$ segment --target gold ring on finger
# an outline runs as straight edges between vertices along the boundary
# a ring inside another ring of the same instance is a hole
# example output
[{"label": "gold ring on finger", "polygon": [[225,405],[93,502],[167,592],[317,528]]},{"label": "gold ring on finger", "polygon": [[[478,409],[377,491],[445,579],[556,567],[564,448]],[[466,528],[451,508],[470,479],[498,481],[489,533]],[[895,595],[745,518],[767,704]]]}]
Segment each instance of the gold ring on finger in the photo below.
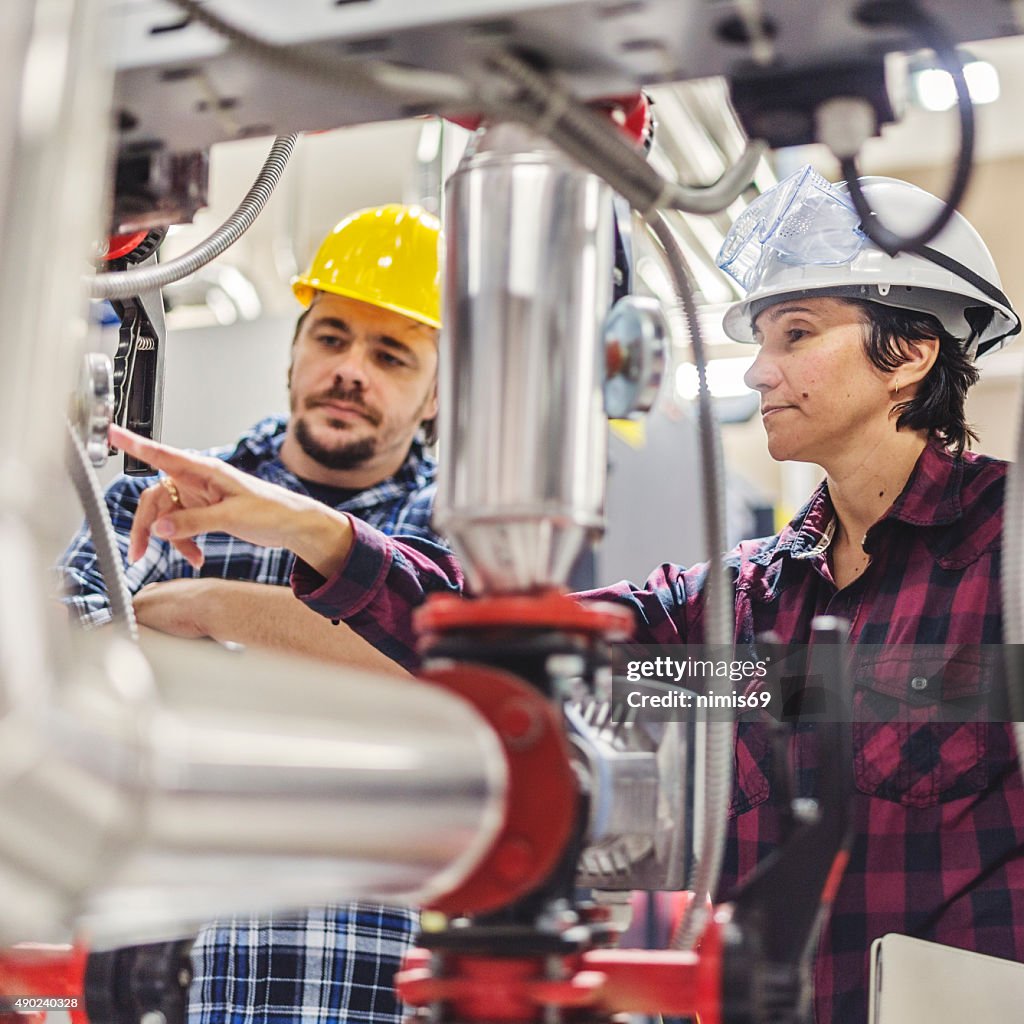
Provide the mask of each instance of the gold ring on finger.
[{"label": "gold ring on finger", "polygon": [[164,477],[159,481],[169,495],[173,503],[176,507],[181,508],[182,504],[178,489],[172,478],[168,477]]}]

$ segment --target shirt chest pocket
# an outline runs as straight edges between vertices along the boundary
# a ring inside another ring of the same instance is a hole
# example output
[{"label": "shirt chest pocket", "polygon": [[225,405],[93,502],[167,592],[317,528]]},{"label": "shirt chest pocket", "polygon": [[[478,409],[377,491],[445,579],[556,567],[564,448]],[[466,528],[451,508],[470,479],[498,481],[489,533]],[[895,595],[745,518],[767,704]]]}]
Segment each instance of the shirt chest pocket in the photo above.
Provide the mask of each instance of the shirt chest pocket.
[{"label": "shirt chest pocket", "polygon": [[772,760],[771,734],[767,716],[760,713],[755,719],[740,719],[736,724],[736,737],[733,788],[733,795],[729,810],[729,818],[734,818],[751,810],[767,800],[771,792]]},{"label": "shirt chest pocket", "polygon": [[995,730],[1006,731],[993,723],[994,678],[999,676],[999,658],[995,651],[974,645],[951,649],[907,645],[857,653],[854,664],[853,731],[854,769],[857,788],[868,795],[917,808],[966,797],[984,790],[991,782],[994,760],[988,749]]}]

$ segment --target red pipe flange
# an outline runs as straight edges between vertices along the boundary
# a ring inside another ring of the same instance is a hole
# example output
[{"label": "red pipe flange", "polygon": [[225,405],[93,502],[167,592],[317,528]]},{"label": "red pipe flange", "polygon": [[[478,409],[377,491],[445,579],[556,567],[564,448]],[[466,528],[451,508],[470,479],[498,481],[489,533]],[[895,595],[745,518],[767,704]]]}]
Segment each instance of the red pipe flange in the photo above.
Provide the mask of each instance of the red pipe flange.
[{"label": "red pipe flange", "polygon": [[452,916],[482,913],[506,907],[547,880],[564,854],[578,817],[578,788],[560,718],[554,706],[538,691],[512,674],[478,664],[434,667],[422,673],[425,680],[461,695],[489,722],[502,745],[508,768],[508,782],[505,797],[505,819],[488,852],[457,889],[433,901],[429,906]]},{"label": "red pipe flange", "polygon": [[433,595],[416,611],[414,621],[417,632],[425,637],[465,630],[501,628],[548,629],[571,633],[600,634],[611,640],[626,640],[632,635],[634,624],[633,615],[626,607],[609,602],[591,602],[584,604],[561,592],[553,590],[534,595],[491,596],[486,598],[470,599],[445,594]]}]

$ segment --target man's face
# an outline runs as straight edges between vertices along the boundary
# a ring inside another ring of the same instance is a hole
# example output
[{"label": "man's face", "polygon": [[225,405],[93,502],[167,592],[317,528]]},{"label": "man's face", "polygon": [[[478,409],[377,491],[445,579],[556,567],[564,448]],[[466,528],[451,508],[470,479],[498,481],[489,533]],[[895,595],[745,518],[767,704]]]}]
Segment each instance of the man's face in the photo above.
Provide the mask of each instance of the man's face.
[{"label": "man's face", "polygon": [[838,460],[860,451],[869,452],[895,427],[890,415],[892,404],[887,375],[870,363],[864,348],[866,326],[860,309],[837,298],[815,297],[781,302],[762,311],[755,320],[754,333],[760,351],[744,378],[748,386],[760,393],[762,418],[767,435],[769,451],[774,459],[810,462],[828,468]]},{"label": "man's face", "polygon": [[291,420],[289,428],[304,453],[321,466],[333,470],[382,467],[386,476],[402,463],[421,421],[436,416],[437,330],[404,316],[363,302],[318,291],[293,344],[289,383]]}]

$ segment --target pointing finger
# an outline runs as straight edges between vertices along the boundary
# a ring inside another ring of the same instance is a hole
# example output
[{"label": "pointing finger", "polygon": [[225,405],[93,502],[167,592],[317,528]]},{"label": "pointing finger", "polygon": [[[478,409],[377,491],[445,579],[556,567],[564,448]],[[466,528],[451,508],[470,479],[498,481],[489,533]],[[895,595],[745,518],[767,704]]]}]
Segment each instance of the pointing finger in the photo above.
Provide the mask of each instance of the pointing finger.
[{"label": "pointing finger", "polygon": [[168,447],[124,429],[115,424],[111,424],[108,433],[110,444],[158,469],[172,474],[175,468],[172,464],[177,453]]},{"label": "pointing finger", "polygon": [[223,487],[231,477],[220,461],[188,453],[141,436],[113,424],[109,428],[109,440],[116,447],[175,478],[179,484],[187,484],[202,489],[209,481],[215,481]]},{"label": "pointing finger", "polygon": [[181,554],[192,567],[197,570],[201,569],[205,559],[204,552],[194,540],[190,539],[180,539],[171,541],[172,546]]}]

